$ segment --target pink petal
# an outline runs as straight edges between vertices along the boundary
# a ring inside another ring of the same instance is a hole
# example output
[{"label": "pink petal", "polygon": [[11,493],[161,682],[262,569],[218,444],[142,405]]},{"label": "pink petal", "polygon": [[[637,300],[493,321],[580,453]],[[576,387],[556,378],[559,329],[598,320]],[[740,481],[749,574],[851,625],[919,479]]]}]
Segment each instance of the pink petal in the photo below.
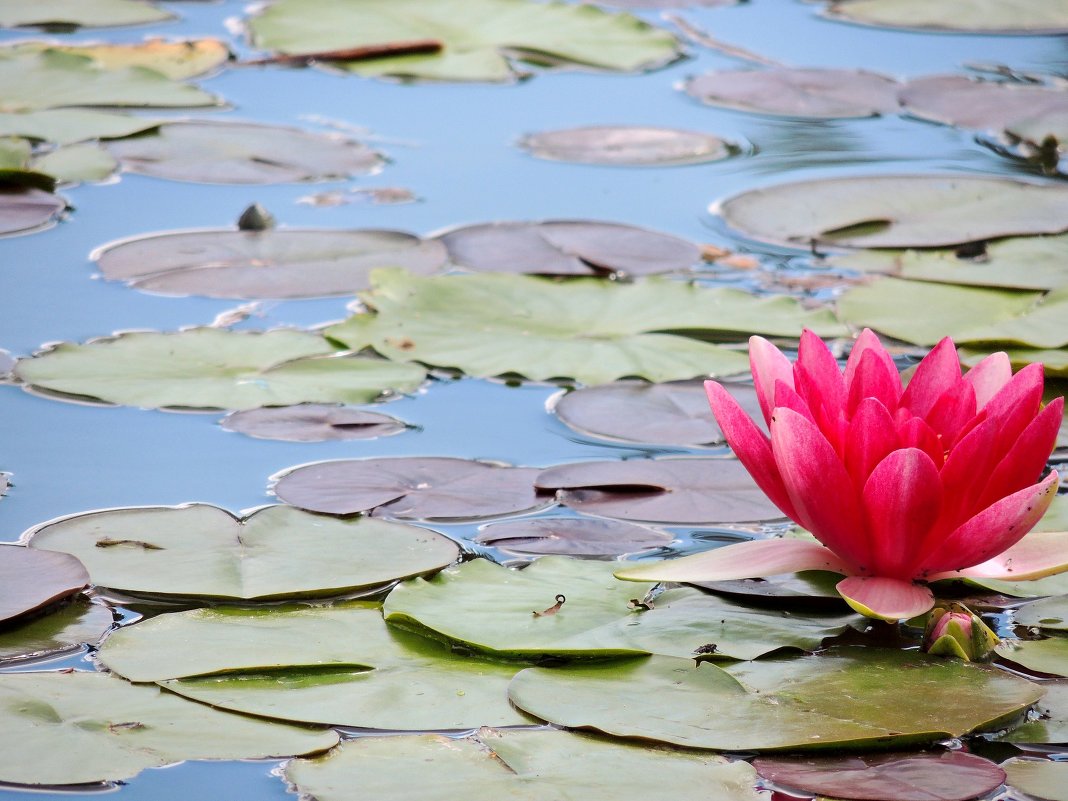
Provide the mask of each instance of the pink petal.
[{"label": "pink petal", "polygon": [[754,336],[749,339],[749,351],[751,370],[757,395],[766,423],[770,425],[776,382],[782,381],[793,389],[793,367],[785,355],[763,337]]},{"label": "pink petal", "polygon": [[1041,474],[1055,444],[1063,418],[1064,399],[1060,397],[1053,400],[1024,430],[990,475],[979,501],[980,508],[984,508],[1001,498],[1033,484]]},{"label": "pink petal", "polygon": [[1033,419],[1038,412],[1041,402],[1043,387],[1043,366],[1039,363],[1033,363],[1022,369],[986,404],[984,410],[990,418],[1000,418],[1002,422],[997,440],[996,448],[1004,454],[1024,429]]},{"label": "pink petal", "polygon": [[870,552],[859,503],[845,467],[830,443],[812,422],[792,410],[783,408],[775,410],[771,425],[772,451],[789,498],[797,514],[794,519],[813,533],[815,537],[849,563],[855,565],[870,564]]},{"label": "pink petal", "polygon": [[966,569],[991,559],[1019,542],[1037,523],[1053,500],[1059,477],[1055,470],[1042,481],[999,500],[959,526],[939,543],[916,567],[913,575],[925,578],[929,575]]},{"label": "pink petal", "polygon": [[1068,532],[1031,532],[1015,545],[990,560],[961,571],[952,571],[931,576],[930,580],[949,578],[969,578],[992,579],[1015,581],[1036,579],[1062,572],[1068,571]]},{"label": "pink petal", "polygon": [[1012,373],[1010,360],[1005,352],[997,352],[986,357],[978,363],[965,374],[964,379],[972,384],[976,392],[978,408],[983,409],[987,404],[1012,378]]},{"label": "pink petal", "polygon": [[836,421],[844,411],[846,398],[845,385],[838,363],[825,344],[818,336],[806,328],[801,335],[797,361],[794,365],[795,388],[813,411],[818,421]]},{"label": "pink petal", "polygon": [[793,520],[797,521],[797,514],[786,490],[773,456],[769,439],[732,396],[718,382],[706,381],[704,385],[711,408],[728,444],[761,489],[777,507]]},{"label": "pink petal", "polygon": [[807,404],[797,392],[790,386],[780,380],[776,382],[774,392],[774,408],[789,408],[805,417],[815,424],[817,424]]},{"label": "pink petal", "polygon": [[925,421],[918,417],[912,417],[897,426],[897,433],[900,443],[900,447],[913,447],[924,451],[940,470],[945,461],[945,452],[943,444],[936,433]]},{"label": "pink petal", "polygon": [[889,409],[896,410],[902,392],[900,375],[886,351],[869,349],[861,355],[848,388],[848,413],[853,414],[863,398],[874,397]]},{"label": "pink petal", "polygon": [[951,448],[966,425],[976,416],[977,408],[975,392],[972,385],[960,379],[957,384],[946,391],[936,402],[927,416],[926,421],[936,433],[940,435],[946,449]]},{"label": "pink petal", "polygon": [[950,338],[946,337],[937,344],[918,365],[902,396],[901,404],[909,409],[914,416],[926,418],[936,401],[943,395],[945,391],[956,384],[961,378],[959,358],[955,346]]},{"label": "pink petal", "polygon": [[909,570],[917,560],[917,553],[940,514],[942,502],[942,487],[937,467],[924,451],[912,447],[892,452],[875,467],[863,490],[863,499],[873,546],[874,562],[860,567],[876,575],[911,578]]},{"label": "pink petal", "polygon": [[910,619],[928,611],[934,606],[934,598],[928,587],[897,579],[884,577],[865,577],[853,576],[842,580],[836,587],[839,593],[853,609],[865,616],[891,621]]},{"label": "pink petal", "polygon": [[858,495],[862,492],[864,485],[875,466],[891,452],[899,447],[898,437],[893,420],[888,410],[876,398],[868,398],[861,401],[849,424],[846,437],[844,460],[846,468],[853,482],[854,488]]},{"label": "pink petal", "polygon": [[[998,435],[999,420],[986,420],[961,439],[950,452],[940,472],[944,493],[942,516],[937,529],[948,534],[984,507],[977,504],[984,485],[983,480],[977,480],[976,476],[988,476],[1000,455],[993,447]],[[926,550],[932,543],[924,546]]]},{"label": "pink petal", "polygon": [[758,577],[808,570],[823,570],[840,573],[848,573],[848,566],[831,551],[815,542],[796,539],[770,539],[740,542],[690,556],[638,565],[617,571],[616,577],[624,580],[681,581],[719,581]]}]

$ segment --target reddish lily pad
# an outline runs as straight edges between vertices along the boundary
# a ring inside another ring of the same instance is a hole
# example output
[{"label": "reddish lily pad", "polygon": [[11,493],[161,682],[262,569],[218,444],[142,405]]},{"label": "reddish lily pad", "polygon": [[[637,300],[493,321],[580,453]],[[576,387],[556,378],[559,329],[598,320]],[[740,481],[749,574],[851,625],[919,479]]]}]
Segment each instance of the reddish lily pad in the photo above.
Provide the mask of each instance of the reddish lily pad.
[{"label": "reddish lily pad", "polygon": [[735,70],[709,73],[689,79],[685,88],[688,94],[706,104],[758,113],[805,118],[836,118],[867,117],[896,112],[898,108],[897,92],[901,85],[892,78],[863,70],[794,68],[783,67],[761,70]]},{"label": "reddish lily pad", "polygon": [[336,405],[314,404],[301,404],[287,407],[265,407],[230,413],[219,424],[225,429],[257,438],[299,442],[369,439],[401,433],[409,428],[405,423],[389,415]]},{"label": "reddish lily pad", "polygon": [[979,81],[957,75],[927,76],[910,81],[898,96],[908,114],[944,124],[979,130],[998,131],[1007,129],[1015,123],[1068,112],[1068,92],[1049,87],[989,81]]},{"label": "reddish lily pad", "polygon": [[374,516],[407,519],[471,519],[527,511],[545,503],[535,496],[533,480],[541,471],[537,468],[522,468],[481,461],[441,457],[400,457],[328,461],[301,466],[284,473],[273,486],[274,493],[285,502],[313,512],[342,515],[373,511]]},{"label": "reddish lily pad", "polygon": [[66,208],[66,203],[56,195],[39,189],[13,186],[0,186],[0,235],[21,232],[39,228],[55,221]]},{"label": "reddish lily pad", "polygon": [[75,557],[65,553],[44,552],[20,546],[5,545],[0,547],[0,623],[15,619],[43,608],[63,599],[77,594],[89,584],[90,576],[84,565]]},{"label": "reddish lily pad", "polygon": [[548,275],[602,275],[609,272],[642,275],[688,270],[701,260],[701,253],[698,245],[668,234],[616,223],[568,221],[486,223],[458,228],[438,236],[448,250],[451,260],[459,266],[470,270]]},{"label": "reddish lily pad", "polygon": [[91,254],[106,279],[126,281],[131,287],[155,293],[244,299],[249,298],[278,299],[349,295],[369,288],[369,271],[381,267],[400,267],[417,274],[429,274],[446,264],[446,249],[438,242],[394,230],[266,230],[211,230],[166,232],[108,243]]},{"label": "reddish lily pad", "polygon": [[784,516],[767,498],[740,463],[733,459],[667,458],[669,459],[591,462],[562,465],[542,471],[534,482],[540,491],[556,491],[558,502],[583,513],[634,520],[676,524],[704,525],[778,519]]},{"label": "reddish lily pad", "polygon": [[855,799],[859,801],[965,801],[983,796],[999,787],[1005,780],[1005,771],[994,763],[975,755],[958,751],[949,751],[936,754],[891,754],[801,759],[756,758],[752,764],[761,776],[779,785],[837,799]]},{"label": "reddish lily pad", "polygon": [[720,138],[704,133],[674,129],[636,126],[591,126],[529,134],[520,141],[520,146],[539,158],[576,163],[624,166],[670,166],[696,164],[723,159],[730,156],[735,148]]},{"label": "reddish lily pad", "polygon": [[486,525],[473,541],[480,544],[495,547],[507,553],[526,555],[567,555],[579,557],[598,557],[613,556],[666,546],[674,539],[670,534],[650,528],[616,520],[603,520],[559,517],[514,520]]}]

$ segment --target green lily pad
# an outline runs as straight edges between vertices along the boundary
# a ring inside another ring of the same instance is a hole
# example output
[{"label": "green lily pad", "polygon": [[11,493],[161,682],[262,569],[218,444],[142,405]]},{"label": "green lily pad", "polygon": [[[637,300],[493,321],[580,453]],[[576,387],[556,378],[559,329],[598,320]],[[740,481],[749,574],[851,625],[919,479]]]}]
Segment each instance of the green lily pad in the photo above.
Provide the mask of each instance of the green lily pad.
[{"label": "green lily pad", "polygon": [[106,180],[117,170],[118,164],[108,151],[96,143],[84,142],[58,148],[34,159],[31,163],[33,169],[52,176],[58,181],[63,183],[96,182]]},{"label": "green lily pad", "polygon": [[[936,75],[911,80],[899,94],[901,104],[910,115],[944,124],[999,133],[1021,120],[1032,120],[1048,115],[1068,113],[1068,95],[1063,90],[1050,87],[990,81],[979,81],[958,75]],[[1066,4],[1066,22],[1068,22],[1068,4]]]},{"label": "green lily pad", "polygon": [[546,556],[519,571],[478,559],[444,570],[431,579],[408,581],[394,588],[384,602],[384,611],[387,622],[419,627],[475,649],[504,657],[599,657],[654,653],[690,657],[695,650],[715,643],[715,654],[725,658],[752,659],[781,648],[813,649],[827,638],[841,633],[858,617],[851,614],[794,614],[745,606],[686,586],[668,590],[653,599],[649,609],[634,608],[631,599],[641,600],[654,584],[622,582],[612,577],[619,564]]},{"label": "green lily pad", "polygon": [[996,653],[1001,657],[1022,666],[1027,670],[1039,673],[1060,676],[1068,676],[1068,638],[1054,636],[1047,639],[1037,640],[1024,640],[1002,639],[996,648]]},{"label": "green lily pad", "polygon": [[201,503],[177,507],[146,507],[108,510],[77,515],[41,525],[29,532],[29,543],[35,550],[67,552],[81,557],[96,585],[131,593],[185,597],[259,600],[338,595],[377,587],[402,578],[433,572],[456,560],[459,548],[442,535],[419,527],[364,518],[342,519],[316,516],[285,506],[267,507],[241,519],[219,508]]},{"label": "green lily pad", "polygon": [[552,723],[573,728],[590,728],[620,737],[649,739],[692,747],[731,751],[808,751],[820,749],[867,750],[931,742],[1000,727],[1018,717],[1044,693],[1039,685],[991,668],[907,652],[855,646],[798,658],[781,658],[734,664],[723,670],[714,664],[661,656],[610,664],[525,669],[510,684],[510,698],[518,707]]},{"label": "green lily pad", "polygon": [[105,642],[98,656],[107,667],[134,681],[156,681],[175,693],[227,710],[292,721],[395,730],[440,730],[526,724],[531,719],[511,708],[507,700],[507,684],[519,667],[456,654],[446,645],[384,624],[379,606],[348,602],[332,607],[265,609],[201,609],[162,615],[116,631]]},{"label": "green lily pad", "polygon": [[340,355],[319,335],[284,329],[262,332],[239,332],[201,327],[174,333],[151,332],[124,334],[80,344],[64,343],[17,363],[14,372],[18,379],[35,388],[146,408],[167,407],[241,409],[308,402],[368,403],[386,393],[409,392],[421,385],[426,373],[414,365]]},{"label": "green lily pad", "polygon": [[1068,187],[1058,184],[1037,184],[1009,179],[958,175],[873,175],[794,182],[747,191],[723,202],[719,210],[727,223],[746,235],[759,240],[787,246],[809,248],[812,244],[867,248],[939,247],[1009,236],[1062,233],[1068,229],[1068,219],[1061,213],[1068,201]]},{"label": "green lily pad", "polygon": [[264,407],[231,413],[220,421],[221,428],[257,438],[300,442],[369,439],[401,433],[409,429],[404,422],[388,415],[336,405],[299,404],[285,407]]},{"label": "green lily pad", "polygon": [[0,665],[31,659],[37,659],[80,647],[85,644],[95,645],[114,624],[114,618],[111,610],[101,604],[93,603],[83,596],[78,596],[73,601],[50,613],[21,622],[5,625],[0,631]]},{"label": "green lily pad", "polygon": [[349,295],[368,288],[370,270],[385,266],[402,267],[414,273],[431,273],[444,266],[447,256],[443,244],[398,231],[367,229],[363,230],[271,229],[253,231],[220,229],[158,233],[106,244],[91,254],[106,279],[122,280],[137,289],[160,294],[194,295],[223,298],[252,298],[281,299]]},{"label": "green lily pad", "polygon": [[1012,758],[1001,764],[1007,775],[1006,784],[1016,790],[1023,792],[1029,797],[1046,801],[1068,801],[1068,763],[1032,759]]},{"label": "green lily pad", "polygon": [[570,65],[603,70],[634,71],[657,68],[677,59],[682,51],[674,36],[627,14],[610,13],[596,7],[511,0],[439,0],[429,6],[420,0],[366,0],[358,4],[341,4],[328,0],[279,0],[248,21],[255,46],[288,54],[311,54],[365,47],[383,47],[416,41],[434,42],[441,47],[438,53],[392,56],[344,62],[345,68],[362,75],[460,81],[513,81],[521,71],[515,61],[548,59]]},{"label": "green lily pad", "polygon": [[495,801],[504,798],[520,801],[583,801],[598,797],[624,801],[644,801],[651,798],[671,798],[680,801],[756,801],[766,796],[755,788],[756,774],[746,762],[729,762],[715,755],[638,746],[584,735],[545,731],[482,731],[478,735],[455,740],[433,735],[357,739],[317,760],[294,760],[286,764],[285,777],[302,796],[325,801],[361,801],[366,798],[417,798],[421,801],[453,801],[459,797],[473,801]]},{"label": "green lily pad", "polygon": [[483,527],[473,541],[479,544],[496,548],[508,554],[526,555],[565,555],[583,558],[600,558],[644,551],[664,547],[674,540],[672,535],[666,532],[617,520],[559,517],[525,518],[489,524]]},{"label": "green lily pad", "polygon": [[586,384],[604,383],[628,375],[659,381],[742,372],[748,368],[745,354],[667,332],[683,330],[705,334],[759,331],[772,335],[797,336],[803,326],[834,336],[844,331],[827,310],[804,310],[795,300],[785,297],[759,298],[734,289],[701,289],[684,283],[650,278],[638,284],[622,285],[594,279],[578,279],[562,284],[531,276],[491,274],[419,278],[395,270],[372,273],[373,290],[360,296],[375,312],[358,314],[326,330],[326,335],[356,349],[370,346],[388,358],[458,368],[475,377],[515,373],[536,380],[568,376]]},{"label": "green lily pad", "polygon": [[737,148],[717,137],[702,133],[675,129],[635,126],[590,126],[528,134],[518,144],[533,155],[548,160],[587,164],[597,164],[617,166],[670,166],[706,163],[729,157]]},{"label": "green lily pad", "polygon": [[998,737],[999,741],[1018,743],[1028,743],[1061,744],[1068,743],[1068,681],[1055,679],[1042,682],[1040,686],[1045,690],[1045,694],[1036,704],[1027,721]]},{"label": "green lily pad", "polygon": [[140,686],[99,673],[80,672],[62,673],[0,673],[0,707],[5,710],[4,725],[0,731],[0,781],[24,784],[69,784],[119,780],[134,776],[143,769],[189,759],[234,759],[275,757],[313,753],[328,749],[339,741],[336,732],[311,730],[224,713],[176,697],[153,686]]},{"label": "green lily pad", "polygon": [[4,544],[0,546],[0,623],[18,619],[78,593],[90,583],[90,578],[85,566],[76,558],[66,554],[44,553],[20,546]]},{"label": "green lily pad", "polygon": [[124,114],[85,109],[47,109],[38,111],[0,113],[0,136],[17,136],[64,145],[95,139],[121,138],[151,129],[160,125],[158,120]]},{"label": "green lily pad", "polygon": [[1059,631],[1068,631],[1068,595],[1062,595],[1050,597],[1029,603],[1015,610],[1015,622],[1019,625]]},{"label": "green lily pad", "polygon": [[1002,34],[1023,34],[1042,35],[1068,33],[1068,3],[1063,0],[1051,0],[1038,4],[1023,0],[943,0],[937,3],[928,3],[923,0],[837,0],[829,5],[826,13],[830,18],[869,25],[918,30]]},{"label": "green lily pad", "polygon": [[0,188],[19,187],[35,188],[49,192],[55,189],[55,177],[31,168],[32,143],[26,139],[15,137],[0,138]]},{"label": "green lily pad", "polygon": [[183,80],[209,73],[223,65],[230,57],[230,51],[227,45],[219,39],[209,38],[175,41],[167,41],[161,38],[153,38],[140,43],[71,45],[37,41],[19,42],[0,48],[0,59],[9,55],[50,50],[89,58],[104,69],[119,70],[131,67],[142,67],[160,73],[173,80]]},{"label": "green lily pad", "polygon": [[36,0],[32,3],[27,3],[22,0],[0,0],[0,27],[51,26],[105,27],[143,24],[173,19],[174,15],[149,3],[138,0]]},{"label": "green lily pad", "polygon": [[762,599],[768,601],[780,599],[783,605],[794,609],[799,602],[814,606],[841,605],[844,601],[836,589],[836,584],[842,580],[839,574],[823,571],[804,571],[763,578],[744,579],[710,582],[685,582],[713,592],[742,597],[752,602]]}]

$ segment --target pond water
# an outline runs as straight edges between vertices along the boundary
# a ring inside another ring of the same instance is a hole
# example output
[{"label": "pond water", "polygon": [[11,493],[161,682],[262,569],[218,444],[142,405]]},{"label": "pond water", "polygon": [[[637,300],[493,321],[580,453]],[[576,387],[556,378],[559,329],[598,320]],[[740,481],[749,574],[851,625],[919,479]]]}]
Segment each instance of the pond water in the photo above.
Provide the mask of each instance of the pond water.
[{"label": "pond water", "polygon": [[[634,76],[546,70],[517,85],[400,84],[311,69],[233,66],[196,82],[230,104],[195,116],[289,124],[313,130],[346,130],[390,157],[376,175],[348,181],[249,187],[179,183],[132,174],[61,190],[75,209],[51,230],[0,239],[0,347],[19,357],[54,341],[80,341],[130,329],[170,330],[209,323],[240,301],[155,296],[99,279],[87,256],[105,242],[155,231],[230,225],[254,201],[272,211],[281,226],[387,228],[423,234],[482,221],[568,218],[609,220],[661,230],[684,238],[776,259],[780,251],[742,239],[707,211],[710,203],[755,187],[802,178],[922,172],[1035,176],[1034,167],[996,155],[970,132],[895,116],[855,120],[812,121],[776,118],[703,106],[676,88],[687,76],[744,64],[712,50],[690,45],[687,58],[660,70]],[[13,473],[12,488],[0,503],[0,541],[16,541],[24,530],[43,521],[91,509],[200,501],[239,511],[272,502],[267,479],[286,467],[319,460],[371,456],[423,455],[469,457],[537,467],[596,458],[640,457],[688,450],[608,443],[576,434],[545,411],[558,386],[443,377],[424,390],[382,408],[418,428],[399,435],[367,441],[294,443],[254,439],[219,429],[219,413],[176,413],[53,402],[11,386],[0,387],[0,469]],[[734,7],[682,9],[676,12],[721,40],[795,66],[861,67],[900,77],[961,72],[965,64],[1006,64],[1019,71],[1063,72],[1068,61],[1068,38],[908,33],[843,24],[820,18],[818,5],[790,0],[754,0]],[[654,125],[708,132],[739,144],[744,153],[723,161],[684,167],[634,169],[539,161],[515,146],[525,133],[597,124]],[[287,798],[274,762],[189,763],[145,772],[116,790],[125,801],[167,801],[180,798]],[[181,20],[157,25],[62,34],[62,41],[134,42],[148,35],[225,38],[238,56],[254,54],[230,22],[245,15],[244,2],[164,2]],[[318,325],[346,317],[347,299],[266,301],[236,329]],[[320,191],[403,186],[420,197],[414,204],[378,205],[363,200],[332,208],[310,205],[300,200]],[[86,653],[12,669],[94,668]],[[0,788],[0,799],[31,797],[17,788]],[[3,31],[0,42],[31,37],[30,31]],[[442,527],[463,540],[476,526]],[[750,287],[754,279],[742,271],[728,278]],[[71,792],[43,792],[34,798],[70,798]],[[688,543],[692,526],[670,529]],[[656,11],[638,13],[663,25]]]}]

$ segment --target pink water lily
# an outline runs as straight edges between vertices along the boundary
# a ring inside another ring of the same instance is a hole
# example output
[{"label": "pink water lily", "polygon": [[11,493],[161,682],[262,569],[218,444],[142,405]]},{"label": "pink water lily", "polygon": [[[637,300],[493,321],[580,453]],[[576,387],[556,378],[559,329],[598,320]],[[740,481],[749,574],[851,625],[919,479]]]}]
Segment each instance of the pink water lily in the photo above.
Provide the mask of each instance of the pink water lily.
[{"label": "pink water lily", "polygon": [[712,409],[729,445],[767,495],[788,517],[811,532],[818,541],[787,538],[743,542],[692,556],[624,569],[616,575],[630,580],[717,581],[809,570],[830,570],[844,575],[836,589],[855,610],[872,617],[898,621],[927,612],[935,602],[927,582],[956,577],[1026,580],[1068,570],[1068,532],[1029,534],[1057,493],[1057,471],[1040,479],[1062,423],[1063,397],[1042,406],[1043,366],[1033,363],[1013,375],[1007,354],[995,352],[963,375],[954,343],[946,337],[922,360],[905,389],[890,355],[869,329],[858,337],[843,372],[820,337],[806,330],[802,336],[796,364],[762,337],[750,339],[750,360],[757,396],[770,432],[770,439],[718,382],[705,382]]}]

